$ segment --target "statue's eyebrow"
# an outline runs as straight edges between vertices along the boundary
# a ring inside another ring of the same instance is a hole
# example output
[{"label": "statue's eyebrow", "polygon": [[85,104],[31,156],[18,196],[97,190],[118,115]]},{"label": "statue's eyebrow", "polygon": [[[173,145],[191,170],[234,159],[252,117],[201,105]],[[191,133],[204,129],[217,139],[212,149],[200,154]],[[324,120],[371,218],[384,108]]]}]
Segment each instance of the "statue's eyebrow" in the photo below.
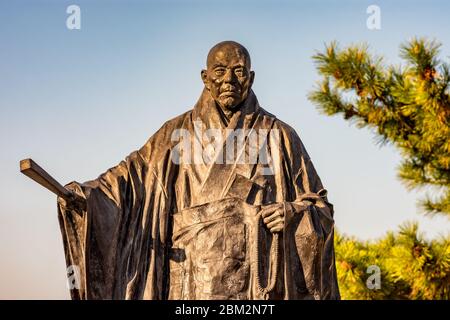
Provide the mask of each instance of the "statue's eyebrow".
[{"label": "statue's eyebrow", "polygon": [[220,67],[225,68],[227,67],[222,64],[218,63],[216,64],[215,64],[211,67],[214,69]]},{"label": "statue's eyebrow", "polygon": [[[212,69],[219,68],[217,67],[223,68],[227,68],[229,67],[222,64],[218,63],[219,64],[214,64],[212,67]],[[245,64],[240,63],[237,63],[237,64],[230,67],[234,69],[237,68],[245,68]]]}]

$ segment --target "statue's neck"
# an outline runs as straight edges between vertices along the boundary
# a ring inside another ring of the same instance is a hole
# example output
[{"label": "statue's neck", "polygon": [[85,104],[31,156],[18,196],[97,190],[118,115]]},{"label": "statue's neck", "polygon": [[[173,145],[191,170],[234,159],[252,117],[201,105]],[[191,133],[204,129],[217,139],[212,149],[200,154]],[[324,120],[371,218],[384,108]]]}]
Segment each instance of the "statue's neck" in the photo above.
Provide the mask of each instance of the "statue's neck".
[{"label": "statue's neck", "polygon": [[219,105],[218,106],[219,110],[220,110],[223,117],[229,122],[233,116],[239,108],[235,108],[234,110],[231,110],[227,108],[224,108]]},{"label": "statue's neck", "polygon": [[244,100],[237,106],[232,109],[222,107],[217,103],[216,103],[218,110],[219,110],[222,117],[227,124],[228,124],[232,117],[239,111],[244,107],[245,100]]}]

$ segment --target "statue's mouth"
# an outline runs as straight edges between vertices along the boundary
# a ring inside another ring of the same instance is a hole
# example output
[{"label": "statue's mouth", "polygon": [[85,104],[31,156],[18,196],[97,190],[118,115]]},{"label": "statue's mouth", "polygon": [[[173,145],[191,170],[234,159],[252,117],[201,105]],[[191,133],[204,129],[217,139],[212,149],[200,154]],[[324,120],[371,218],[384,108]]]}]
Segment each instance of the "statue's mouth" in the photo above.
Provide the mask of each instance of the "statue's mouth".
[{"label": "statue's mouth", "polygon": [[221,92],[220,97],[238,97],[239,95],[239,93],[235,91],[226,91],[222,93]]}]

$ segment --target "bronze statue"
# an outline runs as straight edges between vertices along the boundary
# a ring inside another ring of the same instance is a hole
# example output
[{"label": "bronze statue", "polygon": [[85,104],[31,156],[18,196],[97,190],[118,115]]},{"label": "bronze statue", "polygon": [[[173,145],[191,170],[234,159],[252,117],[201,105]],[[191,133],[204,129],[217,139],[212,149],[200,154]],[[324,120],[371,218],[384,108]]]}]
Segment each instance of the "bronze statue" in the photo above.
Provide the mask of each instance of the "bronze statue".
[{"label": "bronze statue", "polygon": [[261,107],[251,89],[255,75],[251,68],[250,55],[242,45],[232,41],[224,41],[213,47],[207,56],[207,68],[200,73],[205,86],[200,98],[192,110],[166,122],[147,142],[142,148],[132,153],[123,161],[94,180],[83,183],[74,182],[62,187],[29,159],[21,163],[22,171],[57,194],[59,218],[68,268],[75,265],[79,271],[79,285],[70,291],[73,299],[339,299],[333,245],[333,208],[327,199],[327,194],[300,139],[294,130]]}]

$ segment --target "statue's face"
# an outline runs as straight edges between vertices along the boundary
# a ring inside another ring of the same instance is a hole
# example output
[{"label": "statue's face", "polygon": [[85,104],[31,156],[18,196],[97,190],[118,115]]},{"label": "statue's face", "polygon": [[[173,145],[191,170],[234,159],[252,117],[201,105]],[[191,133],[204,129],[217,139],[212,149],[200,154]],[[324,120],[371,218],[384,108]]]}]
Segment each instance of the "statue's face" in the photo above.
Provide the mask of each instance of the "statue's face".
[{"label": "statue's face", "polygon": [[206,87],[210,92],[212,97],[220,107],[230,110],[236,109],[247,97],[254,79],[254,72],[250,70],[250,59],[239,47],[232,45],[226,45],[209,54],[207,64],[207,70],[202,70],[202,79]]}]

